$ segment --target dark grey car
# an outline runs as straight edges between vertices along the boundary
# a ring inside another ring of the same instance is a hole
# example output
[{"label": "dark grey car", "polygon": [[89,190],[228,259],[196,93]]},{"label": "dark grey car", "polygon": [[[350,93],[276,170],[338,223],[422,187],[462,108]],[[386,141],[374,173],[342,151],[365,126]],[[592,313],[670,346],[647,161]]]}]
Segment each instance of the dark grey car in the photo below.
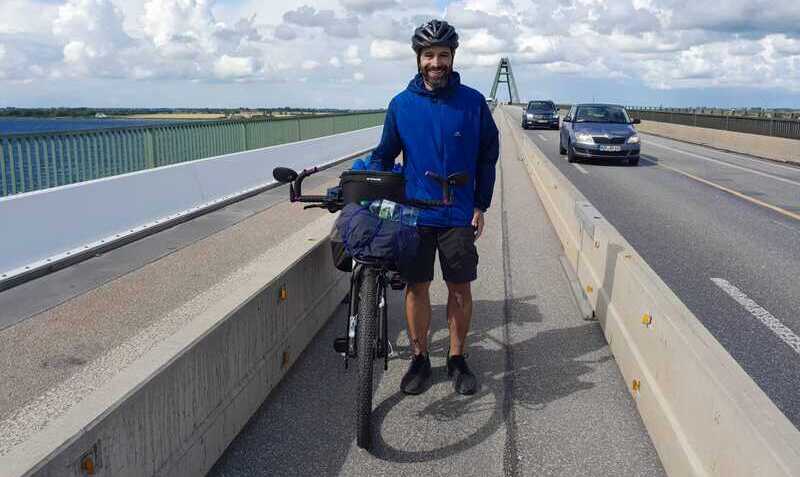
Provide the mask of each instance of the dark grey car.
[{"label": "dark grey car", "polygon": [[574,104],[563,120],[560,135],[559,149],[561,154],[567,154],[568,162],[575,162],[580,159],[625,159],[629,165],[637,165],[640,157],[640,141],[639,136],[632,124],[639,124],[639,119],[631,120],[624,108],[618,105],[604,104]]},{"label": "dark grey car", "polygon": [[554,129],[558,129],[560,120],[557,107],[553,101],[545,100],[535,100],[529,102],[523,111],[521,125],[524,130],[533,127],[546,127]]}]

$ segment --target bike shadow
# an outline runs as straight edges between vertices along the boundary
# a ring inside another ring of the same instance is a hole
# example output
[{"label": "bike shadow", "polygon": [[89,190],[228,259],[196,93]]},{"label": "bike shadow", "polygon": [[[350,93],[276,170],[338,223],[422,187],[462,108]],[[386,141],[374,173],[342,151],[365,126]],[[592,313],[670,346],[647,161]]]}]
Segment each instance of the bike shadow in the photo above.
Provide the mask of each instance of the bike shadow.
[{"label": "bike shadow", "polygon": [[[431,419],[444,425],[472,429],[471,433],[457,441],[439,445],[431,439],[422,451],[418,441],[411,446],[397,445],[393,435],[397,430],[386,424],[391,413],[407,399],[426,399],[426,396],[406,396],[399,390],[378,403],[372,415],[376,441],[371,455],[386,461],[405,463],[433,461],[454,455],[483,442],[508,425],[512,406],[541,410],[551,402],[594,387],[593,383],[581,378],[595,371],[595,366],[610,359],[609,354],[596,360],[586,356],[607,346],[596,322],[582,322],[576,314],[574,325],[562,328],[546,323],[532,297],[524,297],[510,301],[475,301],[472,326],[468,339],[468,361],[480,384],[479,390],[473,396],[462,396],[455,393],[449,383],[445,366],[433,367],[432,387],[446,381],[446,391],[416,410],[417,415],[406,418]],[[449,343],[444,322],[445,305],[433,306],[432,335],[442,336],[430,343],[431,356],[447,356]],[[510,317],[507,329],[502,318],[506,314]],[[475,425],[476,419],[483,424]]]},{"label": "bike shadow", "polygon": [[[507,425],[509,405],[543,409],[548,403],[594,386],[580,377],[593,372],[593,362],[585,356],[605,346],[598,324],[583,322],[576,316],[574,326],[555,329],[540,313],[534,295],[509,301],[474,301],[474,317],[468,341],[468,360],[481,385],[474,396],[458,396],[449,384],[444,367],[436,364],[433,371],[433,388],[419,396],[405,396],[399,389],[399,378],[407,369],[409,348],[398,344],[406,329],[402,308],[402,293],[390,293],[390,336],[398,356],[389,361],[389,372],[385,373],[380,362],[375,365],[373,427],[373,447],[369,453],[355,447],[354,409],[356,382],[355,360],[347,371],[332,347],[333,339],[343,333],[347,307],[341,306],[254,415],[208,474],[212,476],[339,475],[354,466],[370,466],[369,461],[405,463],[426,462],[457,454],[491,438]],[[450,429],[477,416],[481,424],[470,428],[471,432],[445,444],[435,435],[413,433],[415,419],[426,421],[429,426]],[[434,305],[430,350],[437,363],[446,355],[448,344],[444,305]],[[401,445],[392,440],[399,434],[414,435],[424,440],[422,450],[412,447],[420,442]],[[504,336],[503,313],[510,315],[509,333]],[[404,405],[415,404],[410,412]]]}]

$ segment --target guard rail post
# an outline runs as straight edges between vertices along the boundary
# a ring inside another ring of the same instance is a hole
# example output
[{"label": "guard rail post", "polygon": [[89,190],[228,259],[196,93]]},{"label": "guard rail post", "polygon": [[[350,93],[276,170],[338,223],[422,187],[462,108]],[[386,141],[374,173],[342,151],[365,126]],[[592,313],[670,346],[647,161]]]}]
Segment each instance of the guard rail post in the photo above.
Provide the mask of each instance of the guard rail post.
[{"label": "guard rail post", "polygon": [[8,191],[6,175],[6,163],[4,151],[4,141],[1,137],[0,140],[0,196],[4,196],[8,195]]},{"label": "guard rail post", "polygon": [[155,166],[153,133],[151,129],[146,129],[144,136],[144,155],[145,167],[148,169],[154,168]]},{"label": "guard rail post", "polygon": [[237,123],[240,127],[240,145],[242,151],[247,150],[247,136],[246,125],[244,121]]}]

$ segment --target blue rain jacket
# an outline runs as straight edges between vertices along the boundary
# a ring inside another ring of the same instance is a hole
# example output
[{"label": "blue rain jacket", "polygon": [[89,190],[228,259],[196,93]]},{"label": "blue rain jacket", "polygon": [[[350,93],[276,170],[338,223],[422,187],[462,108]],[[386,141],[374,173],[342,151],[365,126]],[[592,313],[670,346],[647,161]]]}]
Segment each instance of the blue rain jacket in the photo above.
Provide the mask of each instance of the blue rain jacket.
[{"label": "blue rain jacket", "polygon": [[443,177],[457,172],[468,172],[470,179],[467,185],[455,188],[454,205],[421,210],[417,225],[439,227],[462,227],[471,225],[474,208],[486,210],[490,207],[495,179],[495,168],[499,153],[498,131],[484,97],[480,92],[461,84],[458,73],[452,72],[447,86],[433,91],[426,90],[421,74],[411,80],[407,88],[392,99],[387,110],[381,141],[371,155],[369,168],[391,171],[398,153],[403,152],[403,170],[406,181],[406,198],[443,200],[442,187],[437,181],[424,175],[429,170]]}]

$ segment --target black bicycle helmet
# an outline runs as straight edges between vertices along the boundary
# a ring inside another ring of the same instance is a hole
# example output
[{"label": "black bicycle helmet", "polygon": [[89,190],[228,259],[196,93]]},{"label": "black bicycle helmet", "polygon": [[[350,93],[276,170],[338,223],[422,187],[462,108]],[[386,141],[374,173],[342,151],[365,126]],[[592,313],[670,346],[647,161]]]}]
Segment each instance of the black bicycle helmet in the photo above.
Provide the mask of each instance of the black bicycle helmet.
[{"label": "black bicycle helmet", "polygon": [[423,49],[435,46],[441,46],[448,47],[454,51],[456,50],[459,44],[458,39],[458,35],[453,27],[444,21],[434,19],[422,25],[416,29],[412,38],[412,49],[419,55]]}]

